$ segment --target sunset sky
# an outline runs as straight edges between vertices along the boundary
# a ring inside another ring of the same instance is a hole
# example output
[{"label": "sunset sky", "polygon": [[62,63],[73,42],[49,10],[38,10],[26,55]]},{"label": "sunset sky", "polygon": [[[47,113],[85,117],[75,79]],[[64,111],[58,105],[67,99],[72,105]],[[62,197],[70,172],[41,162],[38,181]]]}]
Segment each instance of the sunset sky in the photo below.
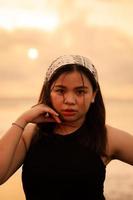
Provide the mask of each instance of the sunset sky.
[{"label": "sunset sky", "polygon": [[99,80],[105,97],[129,99],[133,99],[133,28],[132,24],[133,14],[133,0],[58,0],[51,1],[49,0],[20,0],[0,0],[0,82],[0,97],[36,97],[40,92],[41,86],[44,78],[46,69],[53,59],[64,54],[80,54],[89,57],[96,66],[99,74]]}]

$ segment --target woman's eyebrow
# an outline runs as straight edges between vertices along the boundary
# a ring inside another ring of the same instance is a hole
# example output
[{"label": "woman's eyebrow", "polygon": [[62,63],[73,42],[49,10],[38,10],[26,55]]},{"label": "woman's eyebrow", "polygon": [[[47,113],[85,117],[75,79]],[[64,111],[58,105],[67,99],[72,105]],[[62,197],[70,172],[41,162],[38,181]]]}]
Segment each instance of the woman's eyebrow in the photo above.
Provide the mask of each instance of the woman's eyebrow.
[{"label": "woman's eyebrow", "polygon": [[65,88],[67,88],[65,86],[61,85],[54,85],[54,87]]},{"label": "woman's eyebrow", "polygon": [[86,86],[78,86],[74,88],[78,89],[88,89],[88,87]]}]

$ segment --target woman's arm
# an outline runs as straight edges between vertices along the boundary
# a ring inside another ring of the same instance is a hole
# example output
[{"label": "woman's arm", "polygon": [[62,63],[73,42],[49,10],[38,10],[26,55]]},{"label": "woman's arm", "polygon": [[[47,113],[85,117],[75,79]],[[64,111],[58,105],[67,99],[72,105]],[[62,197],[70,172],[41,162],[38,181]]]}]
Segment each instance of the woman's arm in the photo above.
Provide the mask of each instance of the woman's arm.
[{"label": "woman's arm", "polygon": [[133,165],[133,136],[130,134],[126,132],[119,129],[114,128],[110,126],[107,126],[108,142],[108,154],[111,159],[117,159],[129,164]]},{"label": "woman's arm", "polygon": [[[34,124],[28,124],[20,137],[19,139],[20,130],[15,130],[18,128],[16,127],[11,127],[1,140],[3,142],[3,146],[6,148],[1,149],[1,144],[0,147],[0,184],[3,184],[22,164],[26,154],[30,145],[30,141],[37,131],[36,132],[36,128]],[[19,141],[16,140],[18,139]],[[8,143],[9,140],[9,145]],[[4,144],[5,142],[5,146]]]},{"label": "woman's arm", "polygon": [[[18,126],[14,124],[12,126],[2,137],[0,140],[0,184],[4,183],[22,164],[26,154],[27,150],[29,149],[30,143],[32,139],[36,132],[36,123],[52,122],[53,121],[59,123],[60,123],[60,120],[57,113],[52,109],[47,106],[41,104],[35,106],[21,115],[21,116],[14,122],[20,126]],[[45,117],[45,115],[48,111],[50,113],[50,117]],[[35,123],[33,124],[29,126],[29,123]]]}]

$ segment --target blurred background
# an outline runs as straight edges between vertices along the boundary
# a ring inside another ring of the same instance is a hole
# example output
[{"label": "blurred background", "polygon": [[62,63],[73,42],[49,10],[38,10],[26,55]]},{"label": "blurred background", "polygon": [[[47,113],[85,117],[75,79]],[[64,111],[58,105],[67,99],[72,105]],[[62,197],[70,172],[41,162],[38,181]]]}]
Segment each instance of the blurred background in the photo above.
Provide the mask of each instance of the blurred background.
[{"label": "blurred background", "polygon": [[[11,0],[0,0],[0,119],[1,123],[0,130],[0,136],[20,114],[37,102],[44,79],[46,69],[55,58],[61,55],[68,54],[78,54],[89,57],[96,67],[99,75],[99,79],[107,112],[107,123],[111,125],[124,130],[133,134],[133,68],[133,28],[132,24],[133,14],[133,0],[53,0]],[[105,193],[107,200],[133,200],[133,170],[131,166],[118,161],[112,161],[107,168],[107,172],[105,184]],[[24,196],[21,184],[21,168],[16,174],[7,181],[4,185],[0,186],[0,199],[4,200],[15,199],[24,200]]]}]

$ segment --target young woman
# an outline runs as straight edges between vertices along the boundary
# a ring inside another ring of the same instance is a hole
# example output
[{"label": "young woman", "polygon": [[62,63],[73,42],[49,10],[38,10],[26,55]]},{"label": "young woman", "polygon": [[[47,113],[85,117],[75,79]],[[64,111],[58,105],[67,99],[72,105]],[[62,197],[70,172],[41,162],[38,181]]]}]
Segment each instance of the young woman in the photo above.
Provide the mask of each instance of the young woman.
[{"label": "young woman", "polygon": [[101,200],[105,199],[104,194],[103,186],[105,178],[106,166],[112,159],[118,159],[129,164],[133,165],[133,136],[121,130],[108,126],[105,121],[105,109],[98,81],[97,72],[94,66],[87,57],[76,55],[66,55],[58,58],[51,64],[47,71],[45,81],[40,96],[38,104],[22,114],[12,125],[12,126],[2,138],[0,141],[0,183],[3,183],[23,164],[22,179],[25,195],[27,200],[43,200],[41,199],[51,200],[55,199],[58,200],[79,199]]}]

